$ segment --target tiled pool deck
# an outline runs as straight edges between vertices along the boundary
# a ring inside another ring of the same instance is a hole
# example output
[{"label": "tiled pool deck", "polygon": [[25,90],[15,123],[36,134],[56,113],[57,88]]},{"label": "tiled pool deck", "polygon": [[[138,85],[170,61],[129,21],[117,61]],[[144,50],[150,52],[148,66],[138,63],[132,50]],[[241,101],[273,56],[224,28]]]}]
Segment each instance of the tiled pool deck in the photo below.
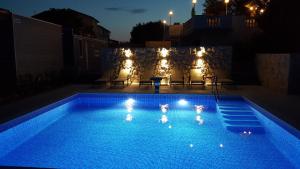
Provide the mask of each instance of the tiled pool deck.
[{"label": "tiled pool deck", "polygon": [[[5,105],[0,106],[0,123],[2,123],[21,115],[27,113],[44,106],[71,95],[80,92],[105,92],[140,93],[153,93],[154,89],[150,87],[141,87],[141,88],[137,85],[132,85],[128,87],[123,88],[113,89],[106,87],[95,86],[89,85],[69,85],[61,88],[42,93],[38,95],[30,97]],[[260,86],[236,86],[238,87],[222,88],[222,94],[237,95],[245,96],[245,97],[269,111],[279,118],[285,121],[299,130],[300,130],[300,96],[286,95],[275,94],[275,93],[271,91]],[[187,87],[184,88],[180,86],[173,88],[168,87],[170,86],[161,86],[161,93],[186,93],[207,94],[211,94],[211,88],[207,86],[205,90],[198,87],[191,88]]]}]

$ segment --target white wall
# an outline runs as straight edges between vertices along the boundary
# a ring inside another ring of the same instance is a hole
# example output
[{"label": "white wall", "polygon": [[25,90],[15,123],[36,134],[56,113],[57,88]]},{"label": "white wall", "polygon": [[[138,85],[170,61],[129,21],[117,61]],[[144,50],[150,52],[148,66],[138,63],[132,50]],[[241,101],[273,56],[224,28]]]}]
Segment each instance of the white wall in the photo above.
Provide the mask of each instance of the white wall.
[{"label": "white wall", "polygon": [[55,71],[59,71],[63,69],[63,59],[62,30],[61,26],[46,22],[34,19],[16,15],[13,15],[14,39],[15,47],[16,69],[17,75],[30,74],[34,76],[48,72]]}]

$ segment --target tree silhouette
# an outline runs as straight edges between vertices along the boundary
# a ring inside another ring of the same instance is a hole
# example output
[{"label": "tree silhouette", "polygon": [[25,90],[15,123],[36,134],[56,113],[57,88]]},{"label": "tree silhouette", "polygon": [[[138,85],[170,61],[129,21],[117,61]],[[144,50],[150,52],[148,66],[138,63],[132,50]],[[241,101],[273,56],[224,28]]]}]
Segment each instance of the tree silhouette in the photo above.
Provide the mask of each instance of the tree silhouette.
[{"label": "tree silhouette", "polygon": [[[67,28],[72,28],[75,34],[88,36],[95,37],[96,35],[95,31],[93,30],[93,26],[95,26],[91,23],[93,22],[97,25],[98,21],[92,17],[78,12],[71,9],[56,9],[52,8],[50,9],[42,12],[31,17],[38,19],[57,24],[61,25]],[[85,22],[87,21],[83,19],[85,18],[89,18],[91,22]]]},{"label": "tree silhouette", "polygon": [[277,51],[291,52],[296,51],[300,51],[299,47],[300,41],[300,21],[298,17],[298,6],[296,1],[292,0],[280,1],[282,0],[272,0],[269,5],[264,14],[258,19],[259,23],[259,26],[263,29],[264,33],[259,42],[264,45],[268,47],[268,50]]},{"label": "tree silhouette", "polygon": [[131,37],[130,42],[134,44],[145,44],[145,41],[159,41],[163,40],[164,30],[164,24],[159,21],[155,22],[150,22],[142,24],[140,23],[133,27],[132,31],[131,32]]},{"label": "tree silhouette", "polygon": [[[259,10],[261,9],[265,9],[267,6],[269,2],[269,0],[230,0],[228,6],[228,13],[232,15],[241,15],[250,16],[251,14],[252,13],[256,11],[257,14],[259,14]],[[223,0],[205,0],[204,5],[203,3],[204,10],[204,14],[207,15],[224,15],[225,13],[225,4]],[[250,6],[253,6],[255,11],[250,11],[248,7]]]},{"label": "tree silhouette", "polygon": [[203,3],[204,10],[204,14],[206,15],[213,16],[224,15],[225,13],[225,3],[224,5],[223,1],[215,0],[205,0],[204,5]]}]

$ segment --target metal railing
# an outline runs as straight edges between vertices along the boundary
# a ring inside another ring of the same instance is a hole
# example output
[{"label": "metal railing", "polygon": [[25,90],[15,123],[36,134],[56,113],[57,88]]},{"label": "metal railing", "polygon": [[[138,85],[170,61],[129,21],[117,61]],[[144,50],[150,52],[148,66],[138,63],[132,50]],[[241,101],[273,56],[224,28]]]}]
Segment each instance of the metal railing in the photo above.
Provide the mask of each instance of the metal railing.
[{"label": "metal railing", "polygon": [[212,78],[212,83],[211,81],[212,85],[211,83],[212,89],[212,94],[214,95],[216,102],[219,102],[220,98],[220,91],[218,90],[217,81],[217,76],[214,75]]}]

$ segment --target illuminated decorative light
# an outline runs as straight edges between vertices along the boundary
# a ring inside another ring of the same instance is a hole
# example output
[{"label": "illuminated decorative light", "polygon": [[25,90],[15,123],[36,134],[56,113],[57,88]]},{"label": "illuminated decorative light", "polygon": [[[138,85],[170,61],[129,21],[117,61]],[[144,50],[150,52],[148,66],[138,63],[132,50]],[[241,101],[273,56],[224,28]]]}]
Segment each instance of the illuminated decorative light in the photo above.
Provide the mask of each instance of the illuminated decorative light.
[{"label": "illuminated decorative light", "polygon": [[222,148],[225,146],[222,144],[220,144],[219,147]]},{"label": "illuminated decorative light", "polygon": [[192,3],[195,4],[197,3],[197,0],[192,0]]},{"label": "illuminated decorative light", "polygon": [[169,67],[168,62],[166,59],[162,59],[161,62],[161,66],[162,68],[166,68],[167,69]]},{"label": "illuminated decorative light", "polygon": [[180,99],[178,102],[179,105],[184,106],[188,104],[188,102],[184,99]]},{"label": "illuminated decorative light", "polygon": [[169,105],[167,104],[163,104],[165,105],[160,105],[161,110],[164,114],[165,113],[168,111]]},{"label": "illuminated decorative light", "polygon": [[264,13],[264,9],[260,9],[260,12],[261,14]]},{"label": "illuminated decorative light", "polygon": [[200,47],[200,50],[196,52],[197,57],[201,57],[206,53],[206,49],[204,47]]},{"label": "illuminated decorative light", "polygon": [[133,61],[130,59],[126,59],[125,62],[125,68],[131,68],[133,64]]},{"label": "illuminated decorative light", "polygon": [[133,116],[131,114],[127,114],[126,119],[126,121],[131,122],[133,120]]},{"label": "illuminated decorative light", "polygon": [[125,56],[128,58],[129,58],[133,55],[130,49],[128,49],[123,52],[125,52]]},{"label": "illuminated decorative light", "polygon": [[252,11],[254,10],[254,7],[252,6],[251,5],[249,9]]},{"label": "illuminated decorative light", "polygon": [[195,105],[195,109],[197,113],[198,114],[202,113],[204,109],[204,106],[202,105]]},{"label": "illuminated decorative light", "polygon": [[173,15],[174,14],[172,10],[170,12],[169,10],[169,15]]},{"label": "illuminated decorative light", "polygon": [[166,58],[169,54],[169,50],[165,49],[167,48],[162,48],[160,51],[161,56],[164,58]]},{"label": "illuminated decorative light", "polygon": [[192,148],[195,146],[192,144],[190,144],[189,147]]},{"label": "illuminated decorative light", "polygon": [[224,1],[227,5],[229,2],[229,0],[224,0]]},{"label": "illuminated decorative light", "polygon": [[162,23],[165,24],[168,22],[165,20],[163,20]]},{"label": "illuminated decorative light", "polygon": [[204,61],[203,59],[197,59],[196,62],[196,66],[199,68],[204,68],[204,64],[205,66]]},{"label": "illuminated decorative light", "polygon": [[197,57],[202,57],[203,55],[201,51],[197,51]]},{"label": "illuminated decorative light", "polygon": [[168,119],[166,115],[162,115],[161,119],[159,120],[164,124],[168,122]]}]

